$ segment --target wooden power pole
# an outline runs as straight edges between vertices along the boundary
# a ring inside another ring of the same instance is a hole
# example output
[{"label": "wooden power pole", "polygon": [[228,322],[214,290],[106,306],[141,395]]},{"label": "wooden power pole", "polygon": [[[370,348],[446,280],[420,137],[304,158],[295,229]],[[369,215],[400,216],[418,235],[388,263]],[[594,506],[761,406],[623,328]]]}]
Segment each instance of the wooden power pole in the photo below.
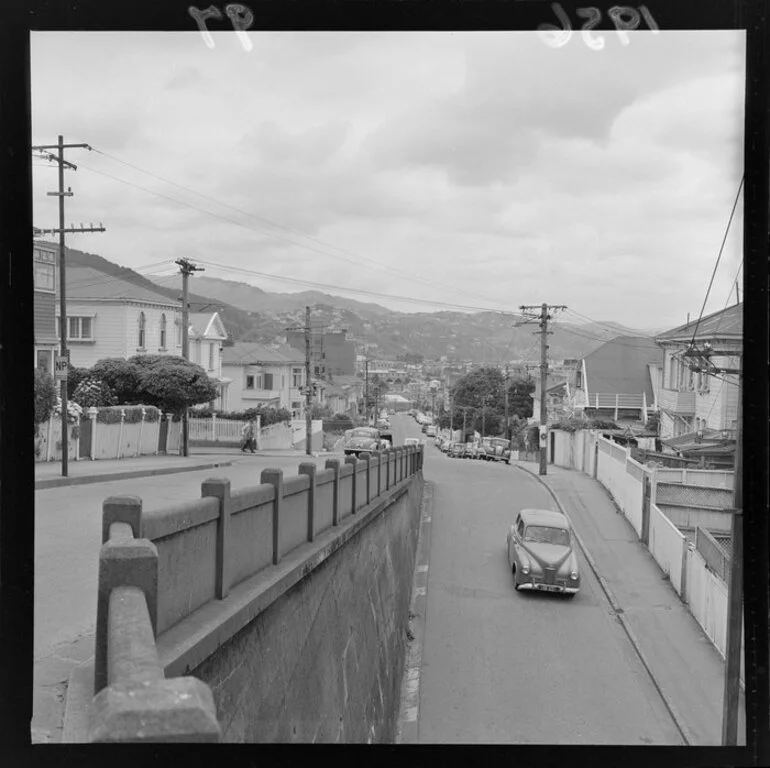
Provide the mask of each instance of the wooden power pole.
[{"label": "wooden power pole", "polygon": [[306,407],[305,411],[306,431],[306,455],[311,456],[312,454],[311,444],[312,436],[312,416],[311,412],[312,406],[311,363],[311,344],[310,307],[307,305],[305,320],[305,353],[306,383]]},{"label": "wooden power pole", "polygon": [[539,308],[535,306],[528,306],[522,305],[520,308],[527,319],[515,325],[522,325],[537,320],[540,327],[541,345],[540,384],[540,438],[539,475],[547,475],[547,405],[546,398],[548,363],[548,349],[547,336],[553,333],[548,331],[548,322],[551,318],[548,309],[557,310],[567,309],[565,305],[549,305],[544,303],[539,306],[540,316],[527,315],[526,313]]},{"label": "wooden power pole", "polygon": [[[55,229],[36,229],[38,234],[59,233],[59,265],[60,293],[60,354],[55,367],[55,377],[60,380],[62,411],[61,415],[62,435],[62,477],[68,477],[68,400],[67,383],[69,360],[67,337],[69,330],[67,322],[66,301],[65,232],[105,232],[103,225],[74,228],[66,228],[64,218],[64,197],[74,196],[70,188],[64,190],[64,166],[75,171],[78,166],[64,160],[64,150],[68,148],[81,148],[92,149],[87,143],[64,144],[63,136],[59,135],[57,144],[32,146],[32,150],[42,152],[50,160],[58,162],[58,192],[47,192],[47,196],[55,196],[59,198],[59,227]],[[58,155],[48,152],[52,149],[58,149]]]},{"label": "wooden power pole", "polygon": [[[196,266],[186,259],[180,257],[175,263],[179,265],[182,276],[182,356],[189,361],[189,316],[188,283],[189,277],[193,272],[200,271],[205,271],[204,268]],[[182,415],[182,442],[183,456],[189,456],[189,434],[188,409],[185,405]]]}]

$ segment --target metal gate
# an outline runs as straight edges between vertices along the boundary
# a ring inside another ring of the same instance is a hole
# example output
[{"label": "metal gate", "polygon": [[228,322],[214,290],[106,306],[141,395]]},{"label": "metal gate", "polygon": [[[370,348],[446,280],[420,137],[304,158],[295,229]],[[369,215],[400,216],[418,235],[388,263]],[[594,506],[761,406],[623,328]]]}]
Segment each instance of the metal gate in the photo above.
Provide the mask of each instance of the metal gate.
[{"label": "metal gate", "polygon": [[168,429],[169,420],[165,418],[161,415],[158,443],[158,453],[166,453]]},{"label": "metal gate", "polygon": [[91,451],[93,427],[94,421],[90,418],[80,419],[79,430],[79,452],[80,458],[91,458]]}]

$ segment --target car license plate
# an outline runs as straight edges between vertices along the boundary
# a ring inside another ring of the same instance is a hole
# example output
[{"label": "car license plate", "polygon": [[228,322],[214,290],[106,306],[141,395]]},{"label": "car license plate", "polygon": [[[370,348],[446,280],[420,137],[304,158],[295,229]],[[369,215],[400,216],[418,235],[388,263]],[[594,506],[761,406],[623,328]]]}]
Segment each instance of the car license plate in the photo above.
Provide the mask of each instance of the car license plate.
[{"label": "car license plate", "polygon": [[538,588],[544,591],[557,592],[561,591],[561,588],[555,585],[538,584]]}]

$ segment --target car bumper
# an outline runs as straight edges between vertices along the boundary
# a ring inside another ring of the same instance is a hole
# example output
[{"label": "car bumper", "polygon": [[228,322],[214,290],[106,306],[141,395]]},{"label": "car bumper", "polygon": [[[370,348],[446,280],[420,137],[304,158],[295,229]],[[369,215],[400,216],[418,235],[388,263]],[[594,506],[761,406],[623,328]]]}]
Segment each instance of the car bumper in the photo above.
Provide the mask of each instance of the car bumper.
[{"label": "car bumper", "polygon": [[579,586],[573,587],[551,584],[525,582],[519,585],[519,590],[543,591],[570,594],[576,594],[579,590]]}]

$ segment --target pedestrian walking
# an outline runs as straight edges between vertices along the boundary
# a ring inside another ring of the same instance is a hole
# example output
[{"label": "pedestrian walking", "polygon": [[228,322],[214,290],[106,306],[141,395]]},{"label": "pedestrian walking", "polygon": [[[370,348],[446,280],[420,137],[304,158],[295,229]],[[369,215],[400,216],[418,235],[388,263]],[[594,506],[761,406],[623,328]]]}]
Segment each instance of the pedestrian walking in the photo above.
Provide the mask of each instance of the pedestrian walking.
[{"label": "pedestrian walking", "polygon": [[244,426],[242,430],[242,434],[241,451],[245,453],[248,449],[251,453],[255,453],[256,443],[255,423],[253,420],[249,420]]}]

